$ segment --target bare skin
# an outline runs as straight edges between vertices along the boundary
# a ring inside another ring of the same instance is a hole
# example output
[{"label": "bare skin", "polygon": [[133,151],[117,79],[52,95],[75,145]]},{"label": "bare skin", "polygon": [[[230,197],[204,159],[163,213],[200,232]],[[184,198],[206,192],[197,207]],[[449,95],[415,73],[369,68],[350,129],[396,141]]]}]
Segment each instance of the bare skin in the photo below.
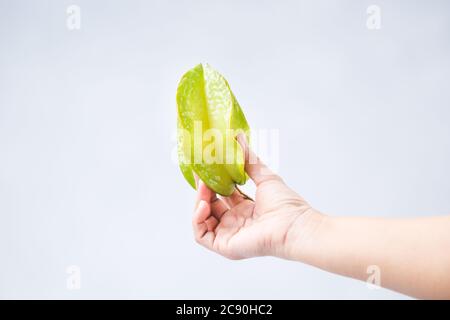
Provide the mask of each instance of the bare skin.
[{"label": "bare skin", "polygon": [[311,207],[305,200],[287,186],[280,177],[275,174],[260,161],[248,147],[242,136],[238,139],[245,151],[246,157],[245,170],[257,187],[254,201],[245,198],[240,192],[236,191],[229,197],[219,197],[199,180],[197,198],[193,220],[194,234],[197,242],[207,248],[230,259],[241,259],[260,256],[273,256],[306,263],[331,272],[362,280],[368,279],[367,268],[373,266],[379,267],[382,286],[419,298],[437,298],[450,299],[450,216],[442,216],[406,219],[395,219],[352,217],[332,217],[324,214]]}]

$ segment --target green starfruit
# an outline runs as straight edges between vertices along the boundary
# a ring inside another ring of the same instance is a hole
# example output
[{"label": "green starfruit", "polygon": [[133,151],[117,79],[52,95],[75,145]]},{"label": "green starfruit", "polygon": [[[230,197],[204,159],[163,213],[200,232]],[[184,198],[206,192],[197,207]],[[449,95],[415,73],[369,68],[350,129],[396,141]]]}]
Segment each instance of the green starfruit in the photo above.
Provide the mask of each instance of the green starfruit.
[{"label": "green starfruit", "polygon": [[236,139],[237,134],[241,133],[245,134],[249,142],[249,126],[242,110],[230,88],[229,84],[221,74],[206,64],[199,64],[184,74],[180,81],[177,91],[177,109],[178,153],[180,168],[183,175],[192,187],[196,188],[194,173],[198,176],[203,182],[215,192],[225,196],[231,195],[235,188],[236,184],[243,185],[248,178],[244,169],[245,164],[243,151]]}]

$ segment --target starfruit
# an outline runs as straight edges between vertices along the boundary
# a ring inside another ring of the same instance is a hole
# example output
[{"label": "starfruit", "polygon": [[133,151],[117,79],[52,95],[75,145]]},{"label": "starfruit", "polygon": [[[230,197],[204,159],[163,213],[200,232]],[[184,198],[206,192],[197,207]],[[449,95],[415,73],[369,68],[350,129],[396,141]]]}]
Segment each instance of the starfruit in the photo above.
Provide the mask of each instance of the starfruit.
[{"label": "starfruit", "polygon": [[180,169],[184,177],[192,187],[196,188],[194,173],[198,176],[207,186],[217,193],[226,196],[232,195],[236,184],[243,185],[248,178],[244,169],[244,153],[236,138],[237,134],[241,133],[245,134],[249,142],[249,126],[240,106],[230,88],[229,84],[222,75],[207,64],[199,64],[184,74],[179,83],[176,96],[177,104],[178,151]]}]

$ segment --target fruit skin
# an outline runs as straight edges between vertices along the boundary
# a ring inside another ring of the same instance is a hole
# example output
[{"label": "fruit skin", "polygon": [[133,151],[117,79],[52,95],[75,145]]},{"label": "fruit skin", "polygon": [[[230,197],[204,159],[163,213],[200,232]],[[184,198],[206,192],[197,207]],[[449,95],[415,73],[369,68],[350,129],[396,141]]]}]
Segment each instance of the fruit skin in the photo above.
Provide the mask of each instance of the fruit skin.
[{"label": "fruit skin", "polygon": [[[180,81],[177,91],[177,110],[178,152],[180,168],[183,175],[190,185],[195,188],[194,173],[209,187],[216,192],[225,196],[231,195],[235,188],[235,184],[244,184],[248,178],[244,169],[244,153],[235,138],[236,133],[245,133],[249,140],[249,127],[245,117],[227,81],[215,70],[208,65],[199,64],[184,74]],[[205,161],[203,156],[205,152],[211,150],[211,144],[215,161]],[[204,133],[209,130],[214,138],[210,144],[203,135],[199,136],[199,132]],[[201,145],[197,146],[200,139]]]},{"label": "fruit skin", "polygon": [[189,163],[189,159],[184,156],[188,153],[183,149],[190,146],[185,142],[187,137],[184,133],[179,117],[177,117],[177,142],[179,162],[179,166],[182,173],[187,182],[196,190],[196,184],[191,165]]}]

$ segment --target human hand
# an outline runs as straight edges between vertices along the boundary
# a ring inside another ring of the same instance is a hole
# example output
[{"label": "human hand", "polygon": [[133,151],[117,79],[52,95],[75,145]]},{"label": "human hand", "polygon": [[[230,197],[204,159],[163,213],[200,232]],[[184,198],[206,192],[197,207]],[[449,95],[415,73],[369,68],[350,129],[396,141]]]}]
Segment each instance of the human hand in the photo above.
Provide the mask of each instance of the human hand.
[{"label": "human hand", "polygon": [[230,197],[219,197],[202,182],[198,181],[197,201],[193,219],[193,227],[196,241],[205,247],[230,259],[240,259],[260,256],[271,255],[290,259],[290,245],[295,242],[297,251],[300,241],[306,241],[317,223],[309,223],[320,221],[321,214],[316,211],[301,197],[287,186],[280,177],[272,172],[249,148],[243,136],[239,136],[238,140],[245,151],[245,170],[256,186],[255,202],[236,190]]},{"label": "human hand", "polygon": [[198,181],[197,205],[194,212],[193,225],[196,241],[205,247],[230,259],[239,259],[269,255],[302,262],[335,273],[366,281],[369,267],[374,266],[383,271],[382,286],[420,298],[450,299],[450,277],[447,271],[450,264],[448,249],[450,242],[450,216],[441,216],[400,219],[360,217],[334,217],[326,216],[314,209],[301,197],[288,187],[279,176],[270,171],[250,150],[241,136],[238,140],[245,151],[245,170],[256,185],[255,202],[237,190],[229,197],[219,197],[202,182]]}]

